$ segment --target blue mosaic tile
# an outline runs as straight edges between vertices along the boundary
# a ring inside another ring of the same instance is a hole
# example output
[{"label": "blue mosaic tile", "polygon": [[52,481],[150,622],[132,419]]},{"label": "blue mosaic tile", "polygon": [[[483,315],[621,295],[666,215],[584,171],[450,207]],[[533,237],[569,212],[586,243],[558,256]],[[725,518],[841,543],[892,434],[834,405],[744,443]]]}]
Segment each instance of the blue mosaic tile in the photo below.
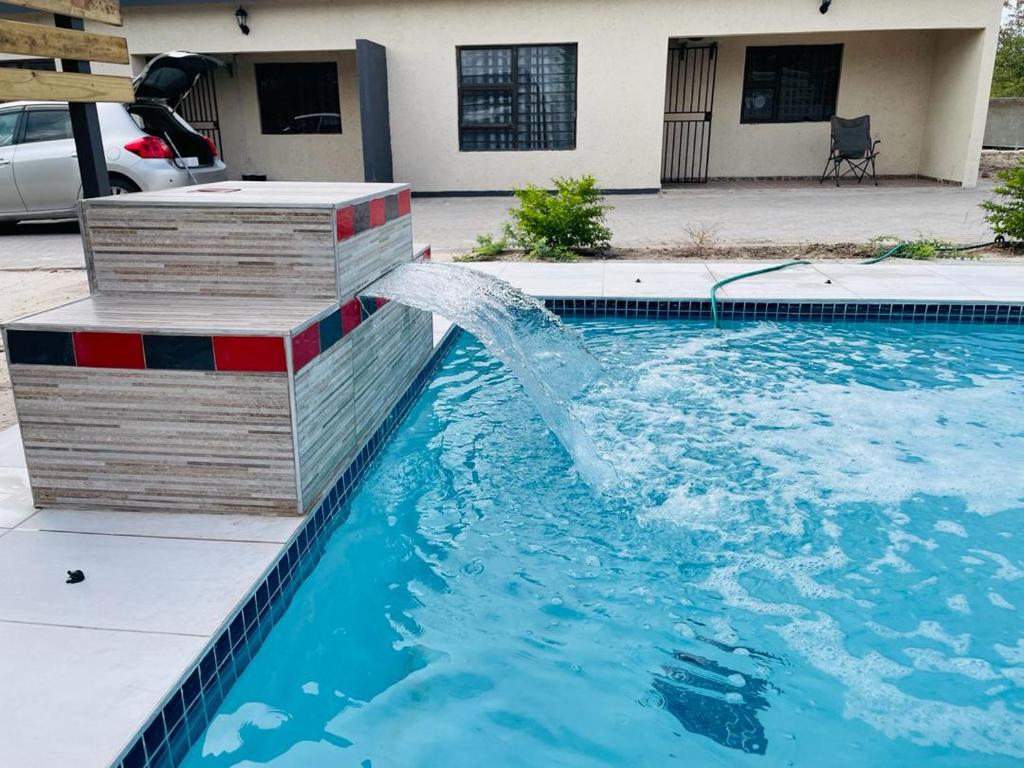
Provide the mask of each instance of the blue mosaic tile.
[{"label": "blue mosaic tile", "polygon": [[[1024,324],[1024,304],[908,303],[849,302],[845,303],[741,301],[724,300],[718,302],[719,317],[727,321],[794,320],[813,322],[955,323]],[[711,320],[711,306],[709,300],[674,300],[606,298],[599,299],[551,298],[545,301],[547,308],[563,317],[617,317],[641,319]]]},{"label": "blue mosaic tile", "polygon": [[113,765],[117,768],[174,768],[199,739],[233,684],[248,665],[288,606],[297,589],[319,560],[329,537],[346,520],[349,510],[348,504],[373,461],[419,397],[460,333],[457,328],[448,334],[375,433],[338,477],[334,484],[261,582],[213,640],[205,653]]}]

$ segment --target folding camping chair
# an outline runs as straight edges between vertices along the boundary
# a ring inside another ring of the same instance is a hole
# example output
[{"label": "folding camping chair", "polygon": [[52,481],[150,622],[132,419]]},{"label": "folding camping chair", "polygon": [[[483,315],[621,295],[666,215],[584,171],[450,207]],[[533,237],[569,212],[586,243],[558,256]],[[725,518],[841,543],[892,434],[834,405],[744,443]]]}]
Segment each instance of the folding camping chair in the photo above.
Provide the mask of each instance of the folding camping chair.
[{"label": "folding camping chair", "polygon": [[[835,178],[836,186],[840,186],[840,179],[846,177],[856,178],[859,184],[870,173],[875,185],[878,185],[875,160],[879,153],[876,150],[880,140],[872,140],[870,129],[870,116],[867,115],[851,119],[846,119],[835,116],[831,117],[831,146],[829,158],[819,183],[822,183],[831,176]],[[847,167],[843,171],[843,162]]]}]

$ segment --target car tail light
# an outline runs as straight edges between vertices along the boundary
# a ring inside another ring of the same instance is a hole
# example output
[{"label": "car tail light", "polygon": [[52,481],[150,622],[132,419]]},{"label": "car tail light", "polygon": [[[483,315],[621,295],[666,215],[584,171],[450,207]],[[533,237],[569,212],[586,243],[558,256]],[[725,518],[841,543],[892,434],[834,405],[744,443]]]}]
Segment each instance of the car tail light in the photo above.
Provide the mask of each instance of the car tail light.
[{"label": "car tail light", "polygon": [[218,151],[215,143],[208,137],[203,136],[203,139],[206,143],[208,147],[212,157],[215,158],[218,156]]},{"label": "car tail light", "polygon": [[150,136],[147,136],[128,143],[124,145],[124,149],[144,159],[172,159],[174,155],[171,149],[165,141],[159,138]]}]

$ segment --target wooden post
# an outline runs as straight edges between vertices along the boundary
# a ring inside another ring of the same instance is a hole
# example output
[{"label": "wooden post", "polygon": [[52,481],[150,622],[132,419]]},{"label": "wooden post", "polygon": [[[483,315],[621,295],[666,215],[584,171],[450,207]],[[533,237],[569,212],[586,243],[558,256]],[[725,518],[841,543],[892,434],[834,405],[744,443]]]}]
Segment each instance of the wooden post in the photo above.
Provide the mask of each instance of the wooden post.
[{"label": "wooden post", "polygon": [[[108,171],[105,161],[105,156],[96,103],[69,102],[69,109],[82,185],[82,198],[104,197],[111,194]],[[88,61],[73,59],[61,59],[62,71],[71,73],[90,74],[92,69]],[[85,26],[82,19],[55,14],[55,26],[62,29],[83,31]]]}]

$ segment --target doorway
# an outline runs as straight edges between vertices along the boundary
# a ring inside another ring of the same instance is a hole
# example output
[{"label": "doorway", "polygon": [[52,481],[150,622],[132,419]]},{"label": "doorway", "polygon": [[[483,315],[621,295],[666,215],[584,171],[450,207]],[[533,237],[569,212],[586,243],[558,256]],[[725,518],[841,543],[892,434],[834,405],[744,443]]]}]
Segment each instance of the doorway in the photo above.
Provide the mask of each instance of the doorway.
[{"label": "doorway", "polygon": [[671,41],[668,49],[663,134],[662,183],[706,183],[708,179],[712,121],[717,62],[717,43],[703,44]]}]

